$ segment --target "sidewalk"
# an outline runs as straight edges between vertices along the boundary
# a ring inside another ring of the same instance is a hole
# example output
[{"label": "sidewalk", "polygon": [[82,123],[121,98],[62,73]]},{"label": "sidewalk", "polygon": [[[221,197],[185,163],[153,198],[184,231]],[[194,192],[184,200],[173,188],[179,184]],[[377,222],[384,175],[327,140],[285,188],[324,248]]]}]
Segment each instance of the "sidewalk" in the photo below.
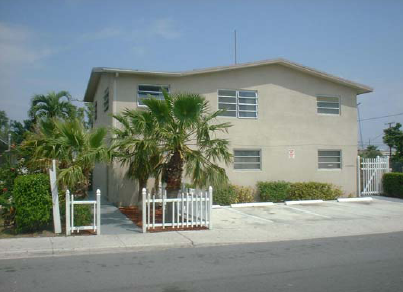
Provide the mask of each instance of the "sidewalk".
[{"label": "sidewalk", "polygon": [[372,203],[347,203],[327,202],[320,205],[292,206],[276,205],[267,207],[234,209],[230,208],[214,209],[213,216],[214,230],[192,231],[182,231],[144,234],[136,232],[95,236],[77,236],[65,237],[0,239],[0,259],[88,254],[107,253],[161,249],[205,246],[295,240],[386,233],[403,231],[403,200],[395,200],[378,198]]}]

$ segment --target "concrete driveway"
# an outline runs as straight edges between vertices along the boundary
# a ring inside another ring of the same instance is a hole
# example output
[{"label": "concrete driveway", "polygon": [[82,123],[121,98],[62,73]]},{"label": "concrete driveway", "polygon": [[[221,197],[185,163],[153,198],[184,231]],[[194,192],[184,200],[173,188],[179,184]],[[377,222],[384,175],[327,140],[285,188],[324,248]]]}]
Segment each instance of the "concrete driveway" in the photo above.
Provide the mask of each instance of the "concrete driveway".
[{"label": "concrete driveway", "polygon": [[403,200],[381,197],[373,197],[373,202],[355,202],[341,203],[334,201],[329,201],[320,204],[287,206],[283,204],[276,204],[272,206],[240,208],[221,208],[213,210],[213,231],[207,232],[191,233],[193,242],[201,244],[211,241],[213,236],[216,242],[224,243],[228,242],[263,242],[285,240],[293,240],[369,234],[385,233],[403,231]]}]

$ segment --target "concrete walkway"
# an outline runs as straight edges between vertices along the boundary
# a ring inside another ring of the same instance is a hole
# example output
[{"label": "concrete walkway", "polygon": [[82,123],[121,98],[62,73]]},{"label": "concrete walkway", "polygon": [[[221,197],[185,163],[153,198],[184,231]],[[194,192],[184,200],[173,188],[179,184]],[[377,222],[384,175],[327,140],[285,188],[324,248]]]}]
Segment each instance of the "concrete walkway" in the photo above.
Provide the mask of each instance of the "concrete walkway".
[{"label": "concrete walkway", "polygon": [[138,227],[129,219],[125,215],[121,213],[117,207],[111,204],[107,203],[103,203],[101,206],[101,230],[103,235],[131,234],[136,233],[140,233],[143,231]]},{"label": "concrete walkway", "polygon": [[[101,196],[101,230],[103,235],[131,234],[136,233],[142,233],[141,229],[138,227],[129,219],[123,214],[120,211],[117,207],[108,202],[107,202],[105,198]],[[93,193],[90,193],[89,196],[91,200],[95,199]]]},{"label": "concrete walkway", "polygon": [[[374,198],[373,203],[338,203],[334,201],[329,201],[319,205],[301,205],[292,207],[279,204],[266,207],[237,209],[233,208],[213,209],[212,217],[214,230],[190,231],[183,231],[143,234],[135,230],[129,234],[130,227],[121,221],[114,219],[118,211],[106,208],[110,217],[102,227],[105,231],[110,226],[112,234],[105,234],[97,236],[81,236],[38,238],[27,238],[5,239],[0,240],[0,259],[68,255],[107,253],[156,249],[234,244],[296,240],[386,233],[403,231],[403,200],[380,198]],[[114,230],[122,230],[122,234],[116,234]]]}]

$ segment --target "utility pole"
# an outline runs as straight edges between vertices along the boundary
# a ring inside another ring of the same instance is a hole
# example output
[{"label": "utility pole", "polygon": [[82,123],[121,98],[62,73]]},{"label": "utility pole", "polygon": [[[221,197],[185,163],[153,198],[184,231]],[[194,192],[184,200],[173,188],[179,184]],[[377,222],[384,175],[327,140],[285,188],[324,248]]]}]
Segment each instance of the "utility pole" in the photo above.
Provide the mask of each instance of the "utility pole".
[{"label": "utility pole", "polygon": [[[393,123],[394,124],[396,123],[394,122],[387,122],[389,123],[385,123],[385,125],[389,125],[389,128],[391,128]],[[389,157],[392,157],[392,148],[393,147],[389,146],[390,150],[390,154]]]},{"label": "utility pole", "polygon": [[237,32],[238,31],[234,30],[234,42],[235,56],[234,55],[235,60],[235,64],[237,64]]}]

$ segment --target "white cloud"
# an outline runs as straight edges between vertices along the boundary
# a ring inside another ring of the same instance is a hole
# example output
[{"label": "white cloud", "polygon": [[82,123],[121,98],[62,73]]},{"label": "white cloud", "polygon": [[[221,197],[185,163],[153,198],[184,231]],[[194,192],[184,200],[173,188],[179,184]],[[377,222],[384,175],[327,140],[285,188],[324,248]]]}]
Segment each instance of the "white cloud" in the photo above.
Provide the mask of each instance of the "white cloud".
[{"label": "white cloud", "polygon": [[4,23],[0,23],[0,65],[30,64],[46,57],[53,53],[51,49],[44,46],[35,44],[35,40],[37,36],[35,32],[29,30],[23,27],[11,26]]},{"label": "white cloud", "polygon": [[98,31],[85,33],[80,36],[79,39],[79,40],[84,41],[89,41],[106,39],[116,37],[123,35],[123,31],[117,28],[104,28]]},{"label": "white cloud", "polygon": [[175,39],[181,36],[181,33],[177,28],[173,19],[167,18],[163,18],[165,19],[160,19],[155,21],[151,24],[150,31],[151,33],[164,38],[169,39]]}]

